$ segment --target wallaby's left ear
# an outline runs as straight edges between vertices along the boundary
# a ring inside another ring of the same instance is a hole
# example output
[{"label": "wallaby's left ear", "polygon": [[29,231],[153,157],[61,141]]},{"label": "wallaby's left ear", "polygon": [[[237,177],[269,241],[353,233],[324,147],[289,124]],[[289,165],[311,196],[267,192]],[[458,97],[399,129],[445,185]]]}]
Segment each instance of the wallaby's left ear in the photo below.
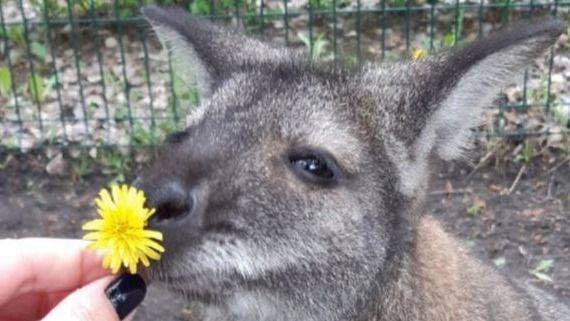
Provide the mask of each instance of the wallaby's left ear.
[{"label": "wallaby's left ear", "polygon": [[242,70],[246,68],[255,69],[255,64],[270,62],[276,63],[288,59],[293,59],[287,53],[286,49],[273,47],[255,39],[228,30],[203,19],[192,17],[183,9],[179,7],[171,7],[163,8],[155,6],[147,6],[142,9],[143,16],[149,21],[165,49],[170,51],[177,68],[176,73],[185,81],[193,81],[197,87],[202,98],[208,98],[219,86],[225,80],[234,72]]},{"label": "wallaby's left ear", "polygon": [[534,60],[545,52],[565,30],[565,25],[562,21],[552,20],[531,24],[519,24],[459,49],[443,54],[432,61],[428,87],[437,91],[436,95],[427,95],[435,98],[429,104],[432,110],[425,122],[419,138],[421,144],[430,144],[439,157],[446,160],[458,158],[470,142],[470,128],[480,125],[484,107],[490,106],[500,90],[513,81],[513,77],[532,64]]},{"label": "wallaby's left ear", "polygon": [[[461,48],[448,51],[432,57],[404,64],[397,70],[400,74],[397,78],[408,82],[410,89],[403,89],[404,93],[397,96],[398,100],[385,107],[393,119],[387,122],[385,145],[389,156],[397,167],[400,177],[400,190],[405,194],[411,196],[426,187],[431,156],[446,160],[458,159],[470,145],[472,138],[471,128],[481,125],[483,109],[491,104],[501,89],[513,81],[513,77],[532,64],[534,60],[544,53],[564,31],[566,25],[557,19],[531,24],[519,24]],[[372,73],[372,77],[383,77]]]}]

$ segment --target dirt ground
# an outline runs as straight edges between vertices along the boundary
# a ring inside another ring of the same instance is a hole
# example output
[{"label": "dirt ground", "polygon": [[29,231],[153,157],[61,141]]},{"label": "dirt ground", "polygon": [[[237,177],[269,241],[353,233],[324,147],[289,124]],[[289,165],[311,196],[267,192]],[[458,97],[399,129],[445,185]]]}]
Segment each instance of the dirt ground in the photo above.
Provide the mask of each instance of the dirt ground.
[{"label": "dirt ground", "polygon": [[[516,179],[522,164],[510,164],[499,167],[487,166],[474,171],[473,166],[457,165],[446,166],[434,179],[428,202],[428,211],[443,221],[448,230],[465,241],[475,254],[504,273],[530,280],[570,304],[570,166],[567,162],[559,166],[552,164],[544,165],[537,159]],[[45,168],[45,163],[41,158],[33,156],[10,156],[0,153],[0,238],[40,236],[47,237],[81,237],[80,224],[94,215],[92,201],[100,187],[111,179],[102,174],[92,174],[80,180],[72,179],[67,175],[59,176],[47,175]],[[138,320],[189,320],[192,313],[182,300],[159,286],[153,285],[137,317]],[[550,267],[531,273],[538,266],[550,260],[554,263]],[[512,185],[512,192],[507,195]]]}]

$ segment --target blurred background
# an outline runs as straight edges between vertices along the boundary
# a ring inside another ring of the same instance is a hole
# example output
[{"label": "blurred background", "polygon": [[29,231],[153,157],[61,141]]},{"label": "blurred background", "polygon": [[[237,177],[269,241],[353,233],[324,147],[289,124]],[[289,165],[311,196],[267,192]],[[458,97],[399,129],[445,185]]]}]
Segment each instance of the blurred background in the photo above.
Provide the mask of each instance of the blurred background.
[{"label": "blurred background", "polygon": [[[46,236],[55,237],[79,237],[81,223],[94,215],[92,200],[99,189],[111,182],[128,182],[140,168],[156,157],[155,152],[165,135],[185,126],[186,117],[200,101],[197,91],[176,73],[176,63],[164,52],[148,26],[139,16],[139,9],[146,4],[177,5],[189,12],[274,43],[303,49],[315,60],[334,62],[356,67],[367,61],[390,62],[405,59],[414,59],[479,38],[514,21],[558,18],[570,23],[570,0],[178,0],[0,0],[0,237]],[[501,271],[528,279],[570,304],[570,41],[566,32],[544,58],[539,59],[504,89],[486,115],[486,123],[472,132],[478,142],[469,162],[447,165],[434,179],[433,189],[429,193],[429,212],[442,220],[449,230],[462,238],[475,253]],[[193,318],[193,308],[160,287],[153,287],[138,320],[187,320]]]}]

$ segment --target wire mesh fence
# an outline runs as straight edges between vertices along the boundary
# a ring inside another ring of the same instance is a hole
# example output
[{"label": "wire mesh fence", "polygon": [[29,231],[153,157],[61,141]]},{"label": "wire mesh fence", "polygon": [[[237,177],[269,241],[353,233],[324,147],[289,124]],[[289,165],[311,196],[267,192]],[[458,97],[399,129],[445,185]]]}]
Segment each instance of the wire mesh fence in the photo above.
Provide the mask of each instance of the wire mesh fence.
[{"label": "wire mesh fence", "polygon": [[[474,1],[454,0],[208,0],[179,1],[175,0],[149,1],[135,0],[0,0],[0,147],[25,151],[40,146],[155,146],[165,134],[184,126],[186,116],[199,101],[198,93],[181,80],[175,63],[163,52],[147,25],[139,16],[139,8],[145,4],[177,5],[195,15],[201,15],[276,43],[305,48],[313,59],[342,62],[355,67],[365,61],[394,61],[400,59],[417,59],[425,54],[481,37],[515,20],[555,17],[569,20],[570,1],[552,0],[478,0]],[[559,134],[568,132],[570,115],[570,42],[564,36],[547,56],[522,74],[521,79],[505,90],[489,113],[487,125],[480,130],[488,135],[517,136]]]}]

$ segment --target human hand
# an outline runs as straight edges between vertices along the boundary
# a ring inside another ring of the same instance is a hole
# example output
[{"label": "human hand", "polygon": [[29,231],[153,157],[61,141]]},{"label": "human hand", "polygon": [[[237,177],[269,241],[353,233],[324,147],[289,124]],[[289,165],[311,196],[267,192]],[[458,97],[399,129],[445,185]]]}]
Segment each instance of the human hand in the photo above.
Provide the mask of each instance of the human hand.
[{"label": "human hand", "polygon": [[128,316],[132,318],[132,311],[143,299],[146,292],[146,285],[138,275],[113,276],[101,266],[101,258],[93,252],[84,250],[87,242],[76,240],[38,238],[34,239],[8,239],[0,240],[0,321],[26,321],[31,320],[56,321],[119,321]]}]

